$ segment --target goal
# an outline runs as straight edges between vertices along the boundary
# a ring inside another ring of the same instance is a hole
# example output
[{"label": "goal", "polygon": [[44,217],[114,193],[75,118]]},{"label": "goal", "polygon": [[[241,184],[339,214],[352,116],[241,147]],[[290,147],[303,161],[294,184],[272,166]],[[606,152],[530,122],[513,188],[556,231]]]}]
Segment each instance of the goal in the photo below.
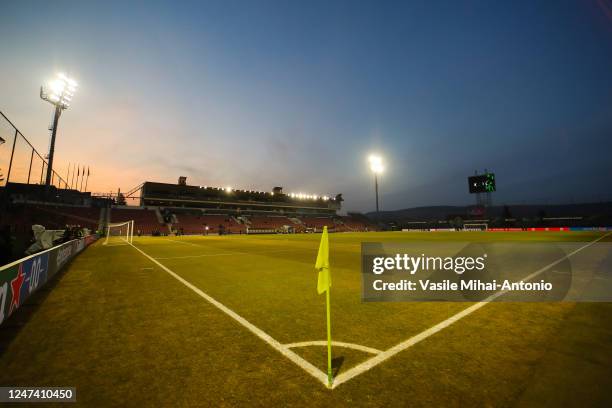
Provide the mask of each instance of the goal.
[{"label": "goal", "polygon": [[486,223],[465,223],[463,227],[464,232],[465,231],[487,231],[488,229],[488,224]]},{"label": "goal", "polygon": [[104,245],[123,245],[132,244],[133,240],[134,220],[118,223],[109,223],[106,228],[106,235]]}]

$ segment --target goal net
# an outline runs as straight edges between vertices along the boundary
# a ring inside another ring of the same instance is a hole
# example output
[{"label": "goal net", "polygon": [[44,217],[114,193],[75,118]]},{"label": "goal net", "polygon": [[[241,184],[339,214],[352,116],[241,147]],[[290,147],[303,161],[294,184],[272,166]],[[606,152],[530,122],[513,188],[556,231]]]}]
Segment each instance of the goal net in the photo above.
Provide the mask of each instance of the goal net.
[{"label": "goal net", "polygon": [[484,231],[488,230],[488,224],[486,223],[465,223],[463,227],[464,232],[465,231]]},{"label": "goal net", "polygon": [[106,228],[106,235],[104,245],[124,245],[131,244],[133,240],[134,220],[118,223],[109,223]]}]

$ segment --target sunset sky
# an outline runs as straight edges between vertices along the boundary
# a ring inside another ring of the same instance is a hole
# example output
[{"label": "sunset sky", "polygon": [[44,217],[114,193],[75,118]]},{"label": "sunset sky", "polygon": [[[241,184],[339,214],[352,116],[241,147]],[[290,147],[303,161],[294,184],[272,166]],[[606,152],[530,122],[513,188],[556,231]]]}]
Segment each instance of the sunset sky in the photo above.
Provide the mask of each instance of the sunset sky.
[{"label": "sunset sky", "polygon": [[[282,185],[288,191],[321,194],[344,193],[346,210],[370,211],[374,208],[373,181],[365,160],[371,151],[384,156],[387,169],[381,180],[381,203],[384,210],[424,205],[472,203],[465,179],[477,169],[495,171],[498,185],[494,203],[560,203],[612,199],[612,5],[608,0],[530,1],[502,2],[480,1],[419,2],[333,1],[106,2],[96,5],[57,1],[5,2],[0,15],[0,110],[42,151],[47,151],[52,107],[38,98],[39,86],[61,71],[75,78],[80,84],[72,106],[61,117],[56,148],[56,169],[65,176],[69,161],[91,166],[90,190],[95,192],[126,191],[146,180],[173,182],[186,175],[190,184],[266,190]],[[0,166],[5,174],[8,143],[0,146]],[[0,136],[7,138],[4,125],[0,125]]]}]

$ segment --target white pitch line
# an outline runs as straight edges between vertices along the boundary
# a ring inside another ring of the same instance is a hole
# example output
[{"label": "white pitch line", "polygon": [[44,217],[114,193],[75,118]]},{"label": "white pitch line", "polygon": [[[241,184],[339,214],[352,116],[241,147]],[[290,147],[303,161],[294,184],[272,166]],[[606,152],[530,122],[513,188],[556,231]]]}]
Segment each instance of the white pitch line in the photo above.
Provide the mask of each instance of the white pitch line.
[{"label": "white pitch line", "polygon": [[257,255],[287,252],[294,251],[297,249],[287,249],[283,250],[276,250],[253,252],[237,252],[219,253],[207,254],[191,255],[172,257],[157,257],[154,259],[163,260],[177,259],[196,258],[214,256],[225,256],[248,255]]},{"label": "white pitch line", "polygon": [[176,240],[176,239],[165,238],[166,241],[170,241],[171,242],[185,244],[199,247],[201,246],[187,241]]},{"label": "white pitch line", "polygon": [[[353,349],[372,354],[379,354],[383,352],[377,349],[353,343],[349,343],[337,341],[332,341],[332,346],[342,347],[347,348]],[[296,348],[314,346],[327,346],[327,340],[321,340],[319,341],[312,341],[300,342],[287,344],[283,345],[288,348]]]},{"label": "white pitch line", "polygon": [[181,277],[171,270],[143,251],[132,244],[129,244],[135,249],[181,283],[239,323],[297,365],[309,374],[327,386],[327,375],[310,363],[286,347],[266,333],[242,317],[186,280]]},{"label": "white pitch line", "polygon": [[211,254],[187,255],[186,256],[166,257],[157,257],[154,259],[161,260],[179,259],[196,258],[214,256],[225,256],[238,255],[241,253],[213,253]]},{"label": "white pitch line", "polygon": [[[405,350],[414,345],[449,326],[486,305],[491,301],[509,291],[505,290],[496,293],[488,297],[484,300],[475,304],[422,332],[396,345],[337,376],[333,381],[332,389],[367,371],[398,353]],[[608,233],[569,253],[563,257],[523,278],[521,281],[528,281],[534,278],[540,274],[582,250],[589,247],[612,233]]]}]

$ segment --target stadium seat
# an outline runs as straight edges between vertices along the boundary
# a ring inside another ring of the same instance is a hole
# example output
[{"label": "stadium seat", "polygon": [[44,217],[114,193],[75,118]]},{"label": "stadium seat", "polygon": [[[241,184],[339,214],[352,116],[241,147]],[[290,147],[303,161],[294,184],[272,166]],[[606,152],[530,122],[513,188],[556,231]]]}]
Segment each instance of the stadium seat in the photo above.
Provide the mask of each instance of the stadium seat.
[{"label": "stadium seat", "polygon": [[211,215],[205,214],[195,215],[191,213],[174,213],[177,222],[173,224],[173,229],[177,230],[182,229],[182,234],[204,234],[206,225],[209,227],[208,233],[218,233],[221,225],[226,233],[244,233],[246,229],[246,226],[237,222],[235,218],[227,215]]}]

